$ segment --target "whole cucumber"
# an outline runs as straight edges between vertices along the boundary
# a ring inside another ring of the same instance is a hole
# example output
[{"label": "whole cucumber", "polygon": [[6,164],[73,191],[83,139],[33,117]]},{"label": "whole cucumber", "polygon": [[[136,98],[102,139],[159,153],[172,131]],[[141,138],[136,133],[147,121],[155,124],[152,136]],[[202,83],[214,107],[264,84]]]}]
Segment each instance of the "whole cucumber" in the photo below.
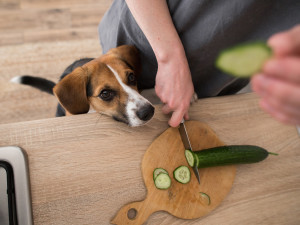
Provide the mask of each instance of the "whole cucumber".
[{"label": "whole cucumber", "polygon": [[268,152],[268,151],[261,147],[250,145],[232,145],[228,146],[221,146],[203,150],[199,151],[195,151],[192,153],[194,157],[197,162],[197,167],[200,168],[229,165],[255,163],[264,160],[270,154],[278,155],[275,153]]}]

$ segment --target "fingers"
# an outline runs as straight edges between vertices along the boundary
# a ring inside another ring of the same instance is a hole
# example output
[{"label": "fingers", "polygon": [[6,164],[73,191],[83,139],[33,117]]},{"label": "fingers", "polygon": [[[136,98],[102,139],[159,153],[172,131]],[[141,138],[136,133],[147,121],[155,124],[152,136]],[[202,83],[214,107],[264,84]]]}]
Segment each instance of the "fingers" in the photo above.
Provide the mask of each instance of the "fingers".
[{"label": "fingers", "polygon": [[163,104],[162,111],[164,114],[168,114],[172,112],[173,111],[166,103],[164,106]]},{"label": "fingers", "polygon": [[300,107],[300,88],[294,84],[293,83],[283,82],[282,81],[275,78],[270,77],[262,75],[256,75],[252,80],[252,87],[260,96],[264,98],[265,97],[271,96],[278,99],[280,102],[292,105],[295,105],[296,107]]},{"label": "fingers", "polygon": [[189,120],[189,114],[187,112],[184,116],[185,121],[186,120]]},{"label": "fingers", "polygon": [[275,34],[269,39],[268,44],[272,49],[274,53],[275,56],[278,57],[289,55],[300,55],[300,37],[299,39],[300,33],[300,25],[297,26],[287,31]]},{"label": "fingers", "polygon": [[284,58],[276,59],[272,59],[270,60],[264,65],[263,72],[266,76],[272,76],[272,77],[287,81],[288,82],[292,82],[298,84],[300,84],[300,57],[286,57]]},{"label": "fingers", "polygon": [[174,111],[172,114],[171,118],[168,123],[170,123],[168,124],[172,127],[177,127],[180,123],[182,120],[184,116],[184,113],[181,111]]},{"label": "fingers", "polygon": [[185,120],[189,120],[189,116],[188,111],[190,105],[198,100],[197,94],[195,93],[194,93],[191,98],[190,103],[184,104],[186,103],[182,102],[177,106],[173,106],[169,104],[164,104],[162,108],[162,112],[165,114],[168,114],[172,113],[171,119],[169,121],[169,125],[172,127],[176,127],[179,125],[183,117]]},{"label": "fingers", "polygon": [[288,82],[283,81],[277,78],[272,77],[260,74],[253,77],[252,82],[252,86],[253,90],[257,92],[262,98],[260,102],[260,106],[274,117],[283,122],[293,124],[300,124],[300,97],[299,99],[300,93],[300,86],[294,83]]},{"label": "fingers", "polygon": [[162,107],[162,111],[164,114],[168,114],[172,113],[172,115],[168,123],[172,127],[177,127],[179,125],[183,118],[186,120],[188,120],[189,119],[188,112],[187,112],[189,107],[187,107],[187,108],[182,105],[178,108],[172,108],[167,104],[166,104]]},{"label": "fingers", "polygon": [[259,103],[262,109],[263,109],[272,116],[278,120],[284,123],[292,125],[300,125],[300,116],[299,118],[300,113],[300,109],[294,108],[288,105],[281,105],[280,102],[276,101],[276,99],[268,99],[264,98],[266,99],[261,99]]},{"label": "fingers", "polygon": [[262,73],[254,76],[251,82],[253,90],[257,92],[261,96],[260,105],[264,110],[280,121],[289,124],[300,125],[300,56],[300,24],[290,30],[273,35],[269,40],[268,43],[271,47],[274,53],[274,58],[266,62],[262,70]]}]

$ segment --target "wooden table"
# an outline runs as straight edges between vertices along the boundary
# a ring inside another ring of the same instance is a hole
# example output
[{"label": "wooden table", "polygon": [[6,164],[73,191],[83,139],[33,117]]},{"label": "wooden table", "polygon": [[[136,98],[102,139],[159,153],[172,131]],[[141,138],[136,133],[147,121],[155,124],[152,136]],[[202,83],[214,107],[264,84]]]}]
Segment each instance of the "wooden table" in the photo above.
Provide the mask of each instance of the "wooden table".
[{"label": "wooden table", "polygon": [[[153,140],[168,128],[167,122],[168,118],[161,113],[160,106],[156,106],[155,118],[144,127],[132,128],[101,115],[95,114],[81,115],[62,118],[56,118],[0,125],[0,146],[13,145],[22,147],[28,153],[32,197],[33,213],[35,225],[60,224],[108,224],[122,206],[130,202],[144,199],[146,191],[142,178],[140,166],[144,153]],[[279,153],[279,157],[273,156],[258,164],[241,165],[237,166],[237,174],[232,190],[220,206],[207,216],[196,220],[184,220],[178,219],[164,212],[153,213],[146,224],[164,225],[177,224],[207,224],[211,225],[254,224],[276,224],[293,225],[300,224],[300,140],[295,127],[280,124],[261,111],[257,104],[258,100],[254,93],[224,97],[212,98],[200,100],[190,108],[190,119],[207,123],[226,144],[249,144],[261,146],[270,151]]]}]

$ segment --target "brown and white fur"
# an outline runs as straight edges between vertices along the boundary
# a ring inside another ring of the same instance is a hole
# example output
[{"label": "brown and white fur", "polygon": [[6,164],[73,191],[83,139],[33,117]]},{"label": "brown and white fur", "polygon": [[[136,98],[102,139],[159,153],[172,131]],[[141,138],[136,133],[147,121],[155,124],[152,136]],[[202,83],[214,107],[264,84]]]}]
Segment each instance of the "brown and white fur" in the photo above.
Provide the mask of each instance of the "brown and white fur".
[{"label": "brown and white fur", "polygon": [[56,116],[70,115],[87,113],[91,110],[110,116],[116,120],[123,122],[133,127],[143,125],[153,117],[154,113],[154,108],[152,104],[138,92],[137,85],[137,80],[139,76],[140,70],[138,51],[134,46],[123,45],[112,49],[107,53],[96,59],[82,59],[75,62],[67,68],[61,77],[60,81],[56,84],[53,82],[39,77],[25,76],[15,77],[10,81],[28,85],[55,95],[59,102],[57,109]]}]

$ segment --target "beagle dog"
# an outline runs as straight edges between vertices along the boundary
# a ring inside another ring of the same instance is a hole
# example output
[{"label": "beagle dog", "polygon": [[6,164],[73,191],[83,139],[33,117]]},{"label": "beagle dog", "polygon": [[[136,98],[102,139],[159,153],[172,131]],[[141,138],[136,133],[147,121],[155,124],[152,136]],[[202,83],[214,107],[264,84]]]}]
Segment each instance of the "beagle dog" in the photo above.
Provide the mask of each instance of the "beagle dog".
[{"label": "beagle dog", "polygon": [[102,114],[108,115],[118,121],[123,122],[133,127],[143,125],[153,117],[155,108],[148,100],[138,93],[137,84],[137,80],[140,73],[138,51],[134,46],[124,45],[112,49],[108,52],[100,57],[95,59],[89,58],[82,59],[77,61],[72,64],[65,70],[57,84],[51,81],[42,78],[30,76],[23,76],[12,78],[12,82],[29,85],[56,96],[59,102],[57,109],[56,116],[74,115],[87,113],[92,110]]}]

